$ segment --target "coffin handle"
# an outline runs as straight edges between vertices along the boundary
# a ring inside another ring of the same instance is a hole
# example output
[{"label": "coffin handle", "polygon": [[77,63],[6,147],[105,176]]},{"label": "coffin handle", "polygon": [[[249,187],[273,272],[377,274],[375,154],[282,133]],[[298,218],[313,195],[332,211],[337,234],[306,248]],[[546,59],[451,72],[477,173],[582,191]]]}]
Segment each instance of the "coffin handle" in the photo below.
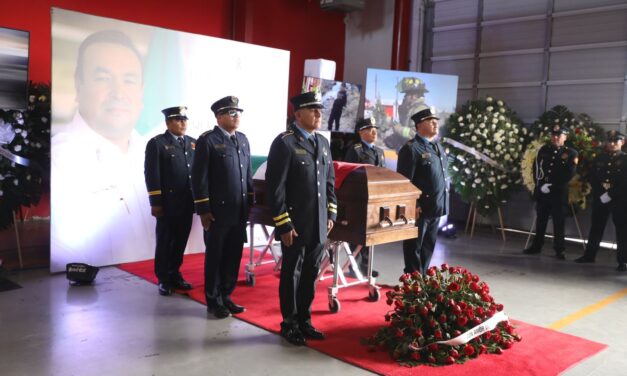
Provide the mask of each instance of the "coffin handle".
[{"label": "coffin handle", "polygon": [[381,220],[379,224],[379,225],[381,228],[385,228],[390,227],[395,225],[395,223],[387,216]]}]

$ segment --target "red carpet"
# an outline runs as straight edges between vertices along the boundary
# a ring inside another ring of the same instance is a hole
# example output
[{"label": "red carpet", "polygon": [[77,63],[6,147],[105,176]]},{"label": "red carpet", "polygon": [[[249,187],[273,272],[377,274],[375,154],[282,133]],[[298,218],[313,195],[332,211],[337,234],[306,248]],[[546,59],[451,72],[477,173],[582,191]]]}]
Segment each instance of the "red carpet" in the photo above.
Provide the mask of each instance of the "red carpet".
[{"label": "red carpet", "polygon": [[[332,283],[330,279],[319,283],[313,309],[313,324],[326,333],[327,339],[323,341],[309,341],[307,345],[321,352],[376,373],[387,375],[407,375],[419,373],[423,375],[501,375],[505,376],[522,375],[556,375],[578,362],[604,349],[606,345],[515,320],[517,331],[524,339],[500,355],[483,355],[464,364],[441,367],[422,366],[415,368],[408,368],[397,365],[385,352],[369,352],[359,339],[374,334],[378,328],[385,324],[383,317],[388,308],[383,299],[375,303],[367,301],[368,290],[366,286],[356,286],[340,290],[338,295],[341,305],[340,313],[329,313],[326,287]],[[278,296],[278,272],[272,272],[273,263],[255,268],[256,284],[253,288],[245,285],[243,269],[248,255],[245,251],[239,285],[233,295],[234,302],[245,305],[248,310],[237,318],[278,334],[281,319]],[[188,295],[193,299],[204,304],[203,279],[204,254],[186,255],[182,271],[186,279],[196,287]],[[153,271],[153,260],[119,265],[121,269],[156,283]]]}]

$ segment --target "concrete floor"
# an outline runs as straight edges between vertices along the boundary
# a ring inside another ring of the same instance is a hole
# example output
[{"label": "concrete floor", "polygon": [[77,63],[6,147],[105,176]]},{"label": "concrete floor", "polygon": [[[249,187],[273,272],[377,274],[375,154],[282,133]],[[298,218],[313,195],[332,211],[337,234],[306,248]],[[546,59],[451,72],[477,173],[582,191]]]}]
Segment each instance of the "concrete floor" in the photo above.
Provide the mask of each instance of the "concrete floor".
[{"label": "concrete floor", "polygon": [[[44,269],[25,270],[4,275],[24,288],[0,292],[0,375],[343,375],[365,375],[371,373],[329,357],[311,349],[291,346],[275,335],[233,318],[216,320],[207,316],[205,307],[183,296],[160,297],[154,285],[113,267],[102,268],[93,287],[69,287],[64,274],[51,275]],[[615,252],[602,249],[596,264],[579,265],[571,261],[582,253],[580,245],[572,244],[567,250],[568,261],[560,261],[552,257],[551,242],[547,242],[542,256],[528,256],[521,253],[525,238],[511,233],[504,244],[498,235],[486,232],[475,234],[474,238],[440,239],[432,265],[446,263],[465,266],[490,284],[492,295],[502,304],[510,317],[541,326],[547,326],[611,295],[627,288],[627,273],[615,272]],[[561,329],[567,333],[607,344],[609,348],[566,371],[562,375],[627,375],[627,295]],[[402,251],[399,243],[376,248],[376,268],[381,272],[380,283],[394,284],[402,268]]]}]

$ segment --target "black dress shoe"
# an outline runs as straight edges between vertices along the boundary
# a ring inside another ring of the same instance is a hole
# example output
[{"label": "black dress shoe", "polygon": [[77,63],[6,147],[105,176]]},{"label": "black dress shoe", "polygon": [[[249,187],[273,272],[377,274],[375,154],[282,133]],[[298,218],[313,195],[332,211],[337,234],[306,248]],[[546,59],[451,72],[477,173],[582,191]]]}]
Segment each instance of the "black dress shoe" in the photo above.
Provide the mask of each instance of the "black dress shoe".
[{"label": "black dress shoe", "polygon": [[304,336],[304,337],[315,340],[321,340],[325,338],[325,337],[324,333],[318,330],[310,324],[305,323],[299,326],[300,330]]},{"label": "black dress shoe", "polygon": [[616,269],[616,271],[622,272],[626,272],[627,270],[627,265],[625,263],[621,263],[621,265],[620,263]]},{"label": "black dress shoe", "polygon": [[182,278],[179,279],[172,283],[172,285],[175,289],[184,290],[190,290],[194,287],[193,286]]},{"label": "black dress shoe", "polygon": [[207,312],[212,313],[215,317],[219,319],[223,319],[228,317],[231,316],[231,313],[227,307],[223,305],[219,305],[215,306],[207,306]]},{"label": "black dress shoe", "polygon": [[229,300],[224,300],[224,306],[233,314],[238,314],[243,312],[246,311],[245,307],[234,303],[233,301]]},{"label": "black dress shoe", "polygon": [[158,290],[160,295],[164,296],[168,296],[171,295],[172,291],[170,285],[165,283],[159,283],[158,286]]},{"label": "black dress shoe", "polygon": [[574,260],[575,263],[593,263],[596,261],[593,259],[589,258],[585,256],[582,256]]},{"label": "black dress shoe", "polygon": [[566,258],[564,252],[556,252],[555,257],[560,260],[566,260]]},{"label": "black dress shoe", "polygon": [[304,336],[302,332],[296,327],[292,328],[282,328],[281,331],[281,336],[287,340],[290,343],[297,346],[301,346],[305,345],[306,341]]},{"label": "black dress shoe", "polygon": [[523,253],[526,254],[539,254],[541,251],[542,250],[530,247],[523,250]]}]

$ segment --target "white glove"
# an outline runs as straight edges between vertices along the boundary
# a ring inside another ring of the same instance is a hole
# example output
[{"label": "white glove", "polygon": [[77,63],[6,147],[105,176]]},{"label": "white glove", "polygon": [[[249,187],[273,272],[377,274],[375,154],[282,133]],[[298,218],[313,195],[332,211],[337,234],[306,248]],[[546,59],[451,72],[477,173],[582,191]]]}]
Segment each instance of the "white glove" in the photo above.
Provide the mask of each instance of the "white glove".
[{"label": "white glove", "polygon": [[600,196],[600,200],[604,205],[612,200],[608,193],[606,192]]},{"label": "white glove", "polygon": [[551,183],[546,183],[542,185],[540,189],[542,193],[546,194],[550,193],[550,189],[549,187],[553,184]]}]

